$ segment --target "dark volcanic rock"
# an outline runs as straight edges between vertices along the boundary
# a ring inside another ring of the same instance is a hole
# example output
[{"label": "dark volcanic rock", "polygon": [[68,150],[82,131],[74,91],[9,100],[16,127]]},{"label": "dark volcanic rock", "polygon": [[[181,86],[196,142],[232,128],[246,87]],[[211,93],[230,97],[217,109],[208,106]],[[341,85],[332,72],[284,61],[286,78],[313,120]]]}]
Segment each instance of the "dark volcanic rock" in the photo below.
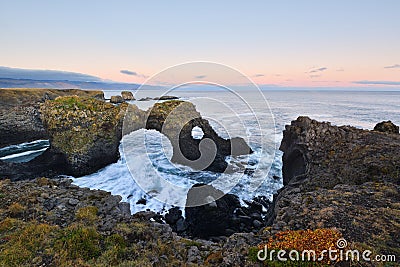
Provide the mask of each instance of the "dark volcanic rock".
[{"label": "dark volcanic rock", "polygon": [[110,101],[110,103],[116,104],[123,103],[124,101],[123,97],[118,95],[116,96],[111,96]]},{"label": "dark volcanic rock", "polygon": [[174,100],[179,99],[179,97],[173,96],[160,96],[162,97],[158,97],[152,98],[155,100]]},{"label": "dark volcanic rock", "polygon": [[65,170],[67,169],[67,165],[65,156],[61,153],[55,153],[47,149],[43,154],[26,163],[12,163],[4,162],[0,161],[0,179],[7,178],[13,181],[15,181],[27,179],[31,179],[44,176],[49,177],[53,177],[57,176],[61,174],[65,174]]},{"label": "dark volcanic rock", "polygon": [[397,126],[389,120],[390,121],[384,121],[379,123],[374,127],[374,131],[384,132],[389,133],[395,134],[399,134],[399,126]]},{"label": "dark volcanic rock", "polygon": [[65,161],[63,165],[66,166],[64,173],[76,176],[80,176],[91,173],[109,164],[117,161],[119,157],[119,144],[122,134],[121,129],[122,119],[127,105],[115,106],[106,102],[90,98],[81,98],[73,96],[71,97],[60,97],[52,101],[46,101],[40,109],[42,120],[50,139],[50,152],[57,154],[63,154]]},{"label": "dark volcanic rock", "polygon": [[132,92],[128,91],[123,91],[122,90],[121,95],[123,99],[124,100],[126,101],[135,100],[135,99]]},{"label": "dark volcanic rock", "polygon": [[[263,217],[264,215],[263,206],[266,211],[270,204],[269,200],[262,196],[254,198],[253,201],[246,201],[247,206],[241,206],[238,197],[232,194],[225,194],[221,191],[216,189],[209,185],[201,184],[197,184],[190,189],[187,196],[185,212],[186,219],[184,221],[179,209],[175,208],[171,209],[165,217],[167,223],[177,232],[185,236],[205,238],[214,238],[220,236],[229,236],[237,232],[256,232],[261,228],[266,225]],[[185,226],[179,230],[179,224]]]},{"label": "dark volcanic rock", "polygon": [[154,100],[150,97],[144,97],[146,98],[142,98],[137,101],[147,101]]},{"label": "dark volcanic rock", "polygon": [[307,117],[300,117],[290,125],[286,126],[280,148],[283,153],[283,177],[284,185],[293,184],[300,182],[303,186],[328,188],[332,188],[340,183],[351,184],[360,184],[370,181],[387,181],[398,183],[400,160],[398,152],[400,148],[400,136],[392,135],[384,135],[373,131],[363,130],[348,126],[334,127],[328,122],[318,122]]},{"label": "dark volcanic rock", "polygon": [[[10,111],[4,106],[0,107],[6,110],[0,117],[5,120],[0,129],[1,134],[7,133],[11,136],[20,136],[16,138],[5,137],[4,145],[17,141],[26,142],[32,139],[47,138],[51,142],[48,151],[31,162],[15,164],[0,162],[0,174],[13,180],[28,179],[43,176],[53,177],[62,174],[80,176],[92,173],[119,159],[119,146],[122,135],[122,123],[124,127],[124,135],[142,128],[158,130],[167,136],[173,145],[174,151],[172,161],[192,167],[196,169],[222,172],[228,167],[224,157],[231,155],[239,155],[253,152],[243,139],[235,138],[228,140],[219,137],[206,120],[202,119],[192,103],[178,101],[169,101],[155,105],[151,111],[146,112],[126,103],[117,106],[107,103],[103,100],[103,95],[95,91],[65,90],[1,90],[9,101],[8,105],[19,105],[15,103],[25,103],[24,111],[31,110],[36,114],[24,113],[20,122],[16,123],[12,120],[19,120],[18,114],[7,115]],[[195,126],[199,126],[204,130],[205,134],[202,140],[194,139],[191,135],[191,131]],[[74,93],[91,96],[89,97],[68,96],[53,98],[60,94],[71,94]],[[20,123],[26,124],[19,129],[15,127]],[[30,95],[39,102],[31,102]],[[12,97],[2,91],[9,91]],[[39,101],[38,95],[42,96]]]},{"label": "dark volcanic rock", "polygon": [[[1,239],[0,244],[3,252],[0,259],[0,266],[92,266],[94,261],[101,261],[101,266],[181,266],[194,265],[204,266],[208,255],[219,252],[224,244],[217,244],[209,241],[184,239],[176,235],[168,225],[157,222],[157,214],[150,212],[141,212],[134,215],[130,214],[129,203],[121,202],[121,197],[112,195],[108,192],[79,187],[71,184],[71,179],[54,179],[40,178],[35,180],[12,182],[5,180],[0,180],[0,217],[1,233],[6,237]],[[62,262],[58,259],[59,255],[66,252],[64,244],[55,245],[61,240],[71,240],[68,246],[74,246],[72,252],[83,256],[93,252],[95,248],[97,252],[88,258],[75,257],[70,260]],[[15,255],[20,251],[30,251],[21,257]],[[33,242],[20,242],[15,244],[20,237]],[[210,266],[220,266],[220,264],[206,264]],[[117,252],[119,257],[110,256]],[[233,247],[228,242],[226,246]],[[227,253],[227,257],[234,252]],[[41,242],[45,238],[47,242]]]},{"label": "dark volcanic rock", "polygon": [[[347,240],[381,253],[399,253],[396,248],[400,247],[400,152],[400,135],[384,134],[374,131],[363,130],[347,126],[337,127],[325,122],[318,122],[306,117],[300,117],[285,128],[283,139],[280,148],[283,152],[283,172],[284,186],[274,198],[273,206],[269,211],[269,223],[272,227],[272,231],[326,228],[338,228]],[[379,248],[375,245],[379,243]]]},{"label": "dark volcanic rock", "polygon": [[222,191],[216,189],[211,186],[202,184],[198,184],[191,188],[188,193],[187,198],[185,211],[186,221],[187,222],[189,235],[199,237],[207,237],[225,235],[225,230],[230,228],[235,209],[240,207],[240,202],[236,196],[229,194],[224,195]]},{"label": "dark volcanic rock", "polygon": [[40,119],[39,106],[46,100],[54,99],[59,96],[75,95],[100,99],[104,99],[103,92],[91,90],[90,91],[71,89],[58,90],[56,89],[0,89],[0,148],[11,145],[42,139],[47,139],[48,137]]},{"label": "dark volcanic rock", "polygon": [[[227,140],[220,137],[212,128],[207,120],[203,119],[192,103],[188,102],[172,100],[161,103],[157,103],[150,109],[146,123],[146,129],[154,129],[162,133],[168,137],[173,147],[173,153],[172,162],[186,165],[198,170],[207,170],[217,172],[224,172],[227,166],[227,163],[224,158],[229,155],[240,155],[252,153],[251,149],[242,138],[235,138]],[[197,126],[201,128],[204,134],[201,140],[192,138],[192,129]]]}]

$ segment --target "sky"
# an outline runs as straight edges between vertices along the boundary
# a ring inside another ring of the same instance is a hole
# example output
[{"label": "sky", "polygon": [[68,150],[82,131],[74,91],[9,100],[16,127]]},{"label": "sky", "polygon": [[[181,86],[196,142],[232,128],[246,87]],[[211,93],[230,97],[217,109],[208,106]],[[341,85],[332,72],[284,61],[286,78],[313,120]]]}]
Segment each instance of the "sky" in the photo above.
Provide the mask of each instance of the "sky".
[{"label": "sky", "polygon": [[80,73],[112,81],[142,83],[149,77],[173,65],[194,61],[209,61],[227,65],[240,71],[259,84],[293,87],[400,87],[400,0],[358,0],[314,1],[310,0],[250,1],[117,1],[86,1],[0,0],[0,26],[1,30],[0,53],[0,66],[27,69],[57,70]]}]

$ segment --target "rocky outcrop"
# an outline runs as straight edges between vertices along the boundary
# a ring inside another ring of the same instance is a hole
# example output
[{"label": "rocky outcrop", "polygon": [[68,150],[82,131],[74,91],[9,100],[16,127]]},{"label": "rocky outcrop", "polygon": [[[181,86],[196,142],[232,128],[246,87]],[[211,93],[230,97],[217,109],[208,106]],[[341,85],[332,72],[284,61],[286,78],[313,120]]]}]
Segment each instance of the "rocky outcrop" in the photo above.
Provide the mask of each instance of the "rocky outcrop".
[{"label": "rocky outcrop", "polygon": [[[307,117],[300,117],[285,128],[280,148],[283,152],[283,174],[284,186],[275,197],[269,216],[269,222],[272,232],[287,230],[330,228],[334,227],[340,230],[348,241],[360,246],[371,248],[380,253],[393,253],[398,254],[400,235],[399,227],[400,205],[400,136],[396,134],[383,133],[375,131],[363,130],[348,126],[337,127],[325,122],[318,122]],[[368,237],[365,233],[371,233]],[[379,248],[375,245],[379,243]]]},{"label": "rocky outcrop", "polygon": [[124,101],[123,97],[118,95],[116,96],[111,96],[110,101],[110,103],[117,104],[123,103]]},{"label": "rocky outcrop", "polygon": [[1,238],[0,247],[2,253],[0,259],[0,266],[162,266],[259,266],[247,259],[248,252],[252,246],[256,246],[262,240],[253,233],[234,234],[228,238],[222,238],[217,242],[195,238],[191,239],[179,236],[166,224],[158,222],[160,216],[152,212],[141,212],[131,216],[129,204],[121,201],[121,197],[112,195],[108,192],[83,188],[73,185],[69,179],[54,179],[40,178],[35,180],[12,182],[5,180],[0,180],[0,234]]},{"label": "rocky outcrop", "polygon": [[[224,158],[229,155],[250,154],[251,150],[242,138],[235,138],[228,140],[219,137],[206,120],[202,119],[192,103],[178,101],[168,101],[156,104],[152,109],[146,112],[139,109],[134,105],[123,103],[117,106],[105,102],[102,93],[90,92],[75,90],[44,90],[43,96],[41,100],[37,100],[38,95],[42,95],[42,90],[33,90],[22,91],[22,96],[18,96],[19,91],[10,90],[9,105],[21,103],[26,103],[25,110],[33,109],[35,114],[23,114],[25,126],[21,131],[15,128],[18,123],[12,123],[11,118],[15,119],[19,116],[13,114],[2,126],[6,133],[11,133],[14,129],[12,136],[24,132],[25,134],[15,139],[7,137],[5,143],[9,144],[11,140],[25,142],[41,138],[49,139],[50,147],[46,152],[30,162],[21,164],[0,162],[0,174],[13,180],[46,176],[52,177],[59,174],[73,175],[77,177],[92,173],[119,159],[119,144],[122,137],[122,123],[125,129],[124,135],[142,128],[158,130],[169,138],[174,148],[173,161],[196,169],[223,172],[227,166]],[[191,130],[196,126],[200,127],[206,132],[202,140],[194,139],[191,135]],[[67,96],[55,96],[74,93],[91,97]],[[32,94],[34,102],[28,97]],[[11,96],[13,91],[15,95]]]},{"label": "rocky outcrop", "polygon": [[147,101],[154,100],[150,97],[143,97],[145,98],[141,98],[137,101]]},{"label": "rocky outcrop", "polygon": [[374,128],[374,132],[375,131],[390,133],[395,134],[399,134],[399,126],[396,125],[389,120],[390,121],[386,121],[378,123]]},{"label": "rocky outcrop", "polygon": [[[168,137],[173,147],[173,153],[172,162],[189,166],[197,170],[207,170],[217,172],[224,172],[227,167],[226,156],[231,155],[235,156],[252,153],[251,149],[242,138],[234,138],[226,140],[218,136],[207,120],[203,119],[192,103],[183,101],[172,100],[161,103],[156,103],[150,110],[146,122],[146,129],[154,129],[162,133]],[[196,139],[192,137],[192,129],[195,127],[200,127],[204,134],[201,139]]]},{"label": "rocky outcrop", "polygon": [[231,194],[224,195],[222,191],[216,189],[211,186],[200,184],[191,188],[188,193],[187,198],[185,212],[189,235],[199,237],[207,238],[211,236],[217,236],[226,235],[225,230],[230,228],[235,209],[240,207],[240,203],[238,198]]},{"label": "rocky outcrop", "polygon": [[[17,201],[26,209],[22,217],[25,220],[42,220],[56,225],[65,226],[76,220],[75,215],[78,210],[83,207],[92,206],[97,208],[97,215],[101,216],[106,219],[97,226],[103,231],[109,231],[120,221],[130,217],[131,215],[129,203],[121,202],[122,197],[110,195],[111,193],[99,190],[91,190],[87,188],[81,188],[72,184],[72,180],[68,179],[55,179],[39,178],[29,181],[24,181],[12,182],[5,180],[0,181],[0,191],[5,197],[0,205],[2,209],[6,208]],[[6,214],[0,214],[0,220],[5,218]]]},{"label": "rocky outcrop", "polygon": [[247,206],[242,206],[237,196],[230,194],[225,194],[221,191],[209,185],[203,184],[197,184],[190,189],[187,195],[185,211],[185,218],[183,218],[182,213],[178,208],[171,208],[165,216],[165,220],[172,228],[176,232],[181,235],[190,237],[212,239],[216,240],[222,236],[229,236],[237,232],[251,232],[255,233],[265,225],[263,210],[268,210],[270,203],[268,199],[260,196],[253,199],[253,201],[245,201]]},{"label": "rocky outcrop", "polygon": [[164,95],[166,96],[157,97],[151,98],[153,97],[144,97],[139,99],[138,101],[147,101],[154,100],[158,101],[158,100],[162,101],[167,100],[176,100],[180,98],[175,96],[170,96]]},{"label": "rocky outcrop", "polygon": [[91,173],[111,163],[116,162],[119,158],[119,143],[122,136],[121,129],[122,122],[126,109],[126,105],[115,106],[106,102],[90,98],[82,98],[75,96],[68,97],[59,97],[52,101],[46,101],[40,108],[41,116],[44,126],[49,136],[50,144],[50,152],[56,154],[61,154],[65,159],[65,174],[76,176],[80,176]]},{"label": "rocky outcrop", "polygon": [[48,137],[40,119],[39,108],[41,103],[44,103],[45,100],[54,99],[59,96],[74,95],[104,99],[103,91],[89,91],[70,89],[61,90],[51,89],[0,89],[0,147],[4,147],[10,145],[42,139],[47,139]]},{"label": "rocky outcrop", "polygon": [[135,99],[132,92],[128,91],[123,91],[122,90],[121,95],[123,99],[124,100],[126,101],[135,100]]},{"label": "rocky outcrop", "polygon": [[157,97],[153,98],[153,100],[175,100],[180,98],[175,96],[170,96],[166,95],[165,96]]}]

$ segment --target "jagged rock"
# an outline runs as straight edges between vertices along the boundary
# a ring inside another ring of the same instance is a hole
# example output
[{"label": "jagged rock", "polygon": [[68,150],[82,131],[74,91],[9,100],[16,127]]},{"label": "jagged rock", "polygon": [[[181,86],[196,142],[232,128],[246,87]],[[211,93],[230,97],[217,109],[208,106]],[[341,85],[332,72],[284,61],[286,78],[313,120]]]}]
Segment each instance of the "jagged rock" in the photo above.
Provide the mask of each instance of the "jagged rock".
[{"label": "jagged rock", "polygon": [[177,207],[173,207],[175,208],[171,208],[165,216],[165,219],[168,224],[172,225],[176,224],[177,221],[181,218],[183,218],[182,213],[182,211]]},{"label": "jagged rock", "polygon": [[140,199],[135,203],[139,205],[141,204],[142,205],[146,205],[147,201],[145,198],[142,198]]},{"label": "jagged rock", "polygon": [[185,212],[189,235],[199,237],[208,238],[212,236],[220,236],[225,234],[225,230],[231,225],[233,215],[236,208],[240,207],[240,202],[236,196],[229,194],[224,195],[222,191],[216,189],[211,186],[202,184],[199,184],[192,187],[189,191],[187,196]]},{"label": "jagged rock", "polygon": [[132,92],[128,91],[123,91],[122,90],[121,95],[123,99],[124,100],[126,101],[135,100],[135,99]]},{"label": "jagged rock", "polygon": [[124,101],[123,97],[118,95],[116,96],[111,96],[110,101],[110,103],[117,104],[123,103]]},{"label": "jagged rock", "polygon": [[[101,261],[103,265],[108,266],[120,265],[125,266],[159,266],[204,265],[209,254],[218,253],[223,245],[208,241],[184,239],[176,235],[168,225],[149,221],[158,216],[154,213],[146,212],[136,215],[130,215],[129,204],[124,202],[118,202],[120,198],[104,191],[98,190],[92,190],[71,185],[71,180],[41,178],[28,181],[11,182],[7,180],[0,180],[0,224],[2,228],[2,232],[7,233],[7,238],[2,239],[1,246],[4,251],[10,251],[29,250],[29,256],[22,258],[16,258],[14,253],[5,253],[1,260],[2,266],[20,266],[23,258],[23,265],[57,266],[64,263],[69,266],[82,265],[89,265],[93,261]],[[66,251],[62,243],[56,245],[60,240],[69,240],[69,250],[80,255],[87,255],[96,249],[96,255],[85,258],[79,258],[60,261],[57,257]],[[28,242],[15,243],[14,239],[21,236],[27,240],[34,240],[34,245]],[[67,204],[72,199],[76,199],[80,202],[74,206]],[[10,204],[17,204],[16,209],[11,213]],[[110,253],[119,253],[118,257],[109,257]],[[46,194],[49,198],[42,202]],[[112,204],[104,208],[105,203]],[[44,236],[46,241],[42,242]],[[86,245],[82,246],[83,241]]]},{"label": "jagged rock", "polygon": [[43,139],[47,139],[48,137],[40,119],[39,106],[46,100],[52,100],[59,96],[75,95],[87,97],[92,97],[97,99],[104,100],[103,92],[99,91],[89,90],[66,89],[62,90],[52,89],[0,89],[0,148],[11,145]]},{"label": "jagged rock", "polygon": [[[366,246],[376,248],[375,244],[380,243],[379,252],[395,253],[394,247],[400,247],[399,227],[391,222],[398,221],[400,214],[400,153],[400,135],[384,134],[374,131],[363,130],[347,126],[336,127],[326,122],[318,122],[307,117],[300,117],[285,128],[280,148],[283,152],[283,173],[284,187],[274,196],[274,200],[268,215],[268,224],[272,226],[272,233],[284,230],[292,230],[326,228],[334,228],[339,229],[348,241],[362,243]],[[374,233],[367,238],[364,233]]]},{"label": "jagged rock", "polygon": [[[199,170],[224,171],[227,166],[225,156],[246,154],[252,152],[243,139],[235,138],[228,140],[219,137],[211,127],[206,120],[202,119],[192,103],[180,101],[176,103],[172,101],[156,104],[154,108],[147,112],[140,110],[137,106],[124,103],[118,106],[95,99],[104,97],[96,92],[87,93],[91,98],[74,96],[53,98],[57,95],[50,90],[45,90],[43,94],[39,91],[29,91],[20,99],[15,96],[14,102],[23,101],[30,93],[34,96],[40,93],[42,103],[34,118],[37,120],[28,127],[32,134],[25,136],[23,141],[29,141],[32,137],[38,138],[44,135],[50,140],[50,148],[41,155],[27,163],[10,163],[0,162],[0,173],[13,180],[28,179],[43,176],[53,177],[62,174],[80,176],[92,173],[109,164],[117,161],[119,157],[118,147],[122,136],[122,121],[125,128],[124,135],[142,128],[159,130],[169,138],[174,147],[173,162],[187,165]],[[202,140],[195,140],[191,135],[191,129],[198,125],[206,132]],[[78,92],[84,96],[87,91],[71,90],[53,90],[60,94],[68,94]],[[178,112],[184,112],[177,117],[169,115],[179,105]],[[191,115],[195,115],[194,120],[189,122]],[[12,123],[8,121],[6,127],[11,127]],[[37,124],[40,130],[32,129]],[[5,142],[10,142],[10,138]]]},{"label": "jagged rock", "polygon": [[390,121],[384,121],[379,123],[374,127],[374,131],[384,132],[389,133],[395,134],[399,134],[399,126],[396,125],[389,120]]},{"label": "jagged rock", "polygon": [[119,157],[119,144],[121,137],[121,125],[126,105],[116,106],[97,99],[73,97],[61,97],[57,98],[53,101],[46,101],[42,106],[40,110],[43,123],[49,136],[51,146],[49,150],[55,154],[61,154],[64,158],[65,174],[80,176],[91,173],[109,164],[117,161]]},{"label": "jagged rock", "polygon": [[189,263],[198,262],[201,258],[200,252],[197,246],[191,246],[188,250],[187,262]]},{"label": "jagged rock", "polygon": [[137,101],[147,101],[154,100],[150,97],[144,97],[146,98],[142,98]]},{"label": "jagged rock", "polygon": [[179,99],[179,97],[173,96],[162,96],[160,97],[156,97],[152,99],[154,100],[172,100]]},{"label": "jagged rock", "polygon": [[176,207],[169,210],[165,216],[165,220],[171,227],[175,231],[182,236],[197,237],[215,240],[224,236],[229,236],[237,232],[248,232],[257,231],[266,225],[263,217],[271,202],[264,196],[255,197],[252,201],[245,201],[247,206],[241,206],[237,196],[230,194],[225,194],[221,191],[216,189],[209,185],[201,184],[197,184],[190,189],[187,196],[185,212],[186,219],[182,218],[182,213],[180,209]]},{"label": "jagged rock", "polygon": [[[220,137],[212,128],[207,120],[203,119],[192,103],[188,102],[172,100],[161,103],[156,103],[150,110],[146,122],[146,129],[154,129],[162,133],[168,137],[173,147],[173,155],[171,161],[177,163],[192,167],[197,170],[207,170],[217,172],[221,172],[225,171],[227,164],[225,160],[226,156],[231,155],[235,156],[252,153],[251,149],[242,138],[234,138],[227,140]],[[192,137],[192,128],[199,127],[204,133],[202,139],[196,139]]]},{"label": "jagged rock", "polygon": [[300,117],[296,120],[292,121],[291,125],[287,125],[283,134],[283,139],[280,146],[280,150],[284,152],[283,157],[283,179],[284,185],[300,183],[305,179],[310,187],[332,188],[339,183],[354,184],[360,184],[372,180],[397,182],[398,166],[395,162],[399,160],[396,152],[400,145],[400,136],[387,135],[383,135],[373,131],[363,130],[347,126],[336,127],[327,122],[318,122],[307,117]]},{"label": "jagged rock", "polygon": [[[226,240],[223,246],[222,254],[223,258],[223,262],[218,266],[244,266],[246,261],[246,257],[249,253],[250,247],[254,247],[258,245],[261,241],[261,239],[252,233],[235,233]],[[249,266],[252,266],[251,262]],[[255,266],[257,265],[252,265]]]}]

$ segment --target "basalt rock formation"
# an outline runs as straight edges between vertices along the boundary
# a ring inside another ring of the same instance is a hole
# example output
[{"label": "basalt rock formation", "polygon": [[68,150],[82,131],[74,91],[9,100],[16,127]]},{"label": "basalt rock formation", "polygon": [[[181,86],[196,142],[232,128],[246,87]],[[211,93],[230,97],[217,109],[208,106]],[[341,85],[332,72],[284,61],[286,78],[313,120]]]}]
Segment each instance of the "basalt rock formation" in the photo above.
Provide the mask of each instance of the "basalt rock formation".
[{"label": "basalt rock formation", "polygon": [[123,91],[122,90],[121,95],[123,99],[124,100],[126,101],[135,100],[135,99],[132,92],[128,91]]},{"label": "basalt rock formation", "polygon": [[237,266],[255,266],[253,262],[247,260],[247,251],[262,240],[252,233],[235,234],[230,237],[215,242],[208,240],[183,238],[172,231],[169,225],[158,221],[159,215],[153,212],[141,212],[131,215],[129,203],[121,202],[121,197],[112,195],[108,192],[86,188],[82,188],[72,184],[70,179],[55,179],[40,178],[15,182],[7,180],[0,180],[0,248],[1,252],[0,261],[0,266],[188,266],[216,266],[220,267]]},{"label": "basalt rock formation", "polygon": [[[228,165],[224,158],[229,155],[237,156],[252,153],[251,149],[242,138],[234,138],[226,140],[218,136],[207,120],[203,119],[192,103],[183,101],[172,100],[161,103],[156,103],[149,111],[146,122],[146,129],[154,129],[162,133],[168,137],[173,147],[173,153],[172,162],[186,165],[198,170],[205,170],[217,172],[224,172]],[[196,139],[192,137],[192,131],[194,127],[200,127],[204,134],[201,139]]]},{"label": "basalt rock formation", "polygon": [[[174,148],[173,161],[190,166],[196,169],[223,172],[227,166],[224,158],[229,155],[240,155],[252,152],[243,139],[235,138],[228,140],[219,137],[206,120],[202,119],[192,103],[180,101],[168,101],[156,104],[153,108],[146,112],[139,109],[134,105],[123,103],[117,106],[105,102],[102,93],[76,90],[41,90],[4,90],[0,91],[9,102],[0,107],[6,111],[2,115],[3,122],[0,127],[0,134],[5,136],[3,144],[21,143],[43,138],[50,139],[50,148],[32,161],[25,163],[10,163],[0,162],[0,173],[5,177],[15,180],[45,176],[51,177],[62,174],[72,175],[77,177],[92,173],[119,159],[119,144],[123,135],[142,128],[158,130],[169,138]],[[191,135],[191,129],[196,126],[201,127],[205,133],[202,140],[195,140]],[[62,96],[70,94],[84,95],[82,96]],[[12,113],[14,109],[21,110],[17,113]],[[33,113],[26,112],[32,108]],[[121,133],[123,124],[125,131]],[[4,135],[8,133],[11,137]],[[20,125],[21,129],[16,128]]]},{"label": "basalt rock formation", "polygon": [[116,96],[111,96],[110,101],[110,103],[117,104],[123,103],[125,101],[122,96],[118,95]]},{"label": "basalt rock formation", "polygon": [[109,103],[91,98],[85,98],[74,96],[67,97],[59,97],[52,101],[46,101],[40,108],[41,116],[43,124],[49,136],[50,144],[50,152],[63,155],[65,159],[65,174],[80,176],[91,173],[111,163],[116,162],[119,158],[119,144],[121,137],[121,126],[127,105],[115,106]]},{"label": "basalt rock formation", "polygon": [[11,145],[42,139],[47,139],[48,137],[40,118],[39,110],[40,104],[48,100],[54,99],[59,96],[75,95],[100,99],[104,99],[103,91],[89,91],[70,89],[59,90],[53,89],[0,89],[0,148]]},{"label": "basalt rock formation", "polygon": [[396,134],[399,134],[399,126],[397,126],[393,123],[390,121],[385,121],[380,123],[379,123],[374,127],[374,131],[384,132]]},{"label": "basalt rock formation", "polygon": [[221,191],[209,185],[203,184],[195,184],[189,191],[187,195],[185,211],[185,218],[183,218],[182,213],[178,208],[171,208],[165,216],[166,222],[171,226],[174,231],[181,235],[190,237],[199,238],[214,239],[223,236],[229,236],[238,232],[256,232],[265,225],[264,217],[265,213],[263,211],[269,208],[270,202],[267,198],[262,196],[256,197],[251,201],[245,201],[247,206],[242,206],[237,196],[230,194],[225,194]]},{"label": "basalt rock formation", "polygon": [[372,249],[377,253],[386,253],[399,254],[400,240],[400,140],[400,135],[388,132],[369,131],[347,126],[336,127],[327,122],[318,122],[307,117],[300,117],[285,128],[280,149],[283,153],[283,174],[284,186],[274,198],[273,206],[269,211],[269,223],[272,227],[270,231],[328,228],[334,227],[340,230],[345,238],[356,246]]}]

